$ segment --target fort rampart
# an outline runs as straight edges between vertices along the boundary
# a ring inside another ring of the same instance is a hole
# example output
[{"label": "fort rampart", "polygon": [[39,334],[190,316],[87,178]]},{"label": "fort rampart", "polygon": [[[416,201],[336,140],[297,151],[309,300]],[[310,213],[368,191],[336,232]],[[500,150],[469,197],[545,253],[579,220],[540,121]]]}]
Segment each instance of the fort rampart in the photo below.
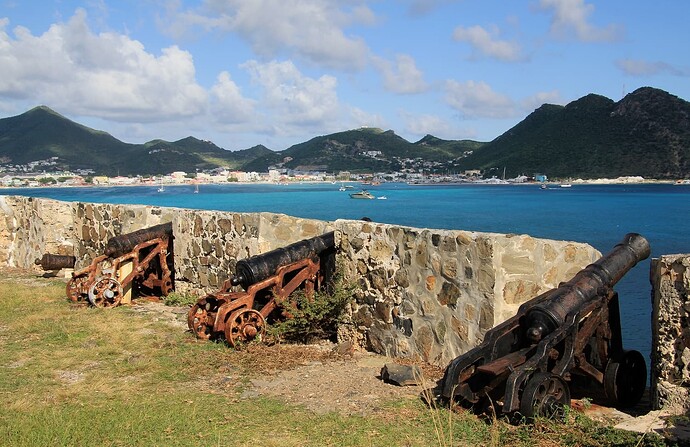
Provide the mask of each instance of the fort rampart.
[{"label": "fort rampart", "polygon": [[376,352],[396,357],[418,358],[442,366],[477,344],[487,330],[515,313],[521,303],[569,278],[601,255],[594,248],[582,243],[538,239],[525,235],[506,235],[453,230],[421,229],[363,221],[339,220],[328,222],[269,213],[237,213],[142,206],[69,202],[3,195],[0,199],[0,265],[23,268],[36,268],[33,261],[46,253],[73,255],[77,257],[77,268],[87,265],[96,255],[102,253],[108,238],[165,222],[172,222],[174,239],[175,287],[178,292],[201,295],[217,290],[232,273],[238,260],[333,230],[336,234],[338,268],[346,282],[355,284],[355,297],[349,309],[350,324],[342,328],[340,336]]},{"label": "fort rampart", "polygon": [[[232,273],[238,260],[334,230],[337,244],[337,268],[347,283],[356,285],[354,298],[349,309],[349,323],[340,330],[340,340],[350,340],[365,348],[393,357],[416,358],[441,366],[478,344],[486,331],[514,314],[520,304],[570,278],[578,271],[600,257],[600,253],[587,244],[534,238],[529,236],[415,228],[364,221],[340,220],[329,222],[270,213],[239,213],[142,206],[69,202],[13,196],[0,196],[0,266],[35,269],[34,260],[46,253],[76,256],[78,268],[85,266],[97,255],[102,253],[108,238],[170,221],[173,227],[174,270],[175,287],[178,292],[202,295],[217,290]],[[651,270],[652,328],[651,390],[653,406],[690,411],[690,255],[666,255],[653,261]]]}]

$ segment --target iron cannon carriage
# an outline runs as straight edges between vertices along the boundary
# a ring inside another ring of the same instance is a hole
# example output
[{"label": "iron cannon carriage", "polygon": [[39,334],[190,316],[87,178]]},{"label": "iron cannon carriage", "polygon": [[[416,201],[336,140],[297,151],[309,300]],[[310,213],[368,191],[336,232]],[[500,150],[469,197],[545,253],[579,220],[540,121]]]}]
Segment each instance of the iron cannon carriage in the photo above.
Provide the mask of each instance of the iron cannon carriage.
[{"label": "iron cannon carriage", "polygon": [[453,360],[446,369],[441,384],[441,400],[471,408],[477,412],[485,412],[492,408],[505,415],[532,418],[538,416],[557,416],[570,405],[571,389],[582,392],[583,396],[601,398],[618,408],[628,408],[638,403],[646,387],[647,373],[644,357],[637,351],[623,349],[618,299],[618,295],[612,288],[631,268],[650,255],[650,247],[646,239],[637,234],[630,233],[606,255],[577,273],[572,279],[521,305],[516,315],[488,331],[480,345]]},{"label": "iron cannon carriage", "polygon": [[[224,338],[232,347],[264,335],[268,318],[291,318],[291,309],[297,304],[289,299],[292,293],[301,288],[309,299],[315,291],[330,283],[335,269],[335,250],[334,233],[330,232],[313,238],[302,240],[284,247],[238,261],[235,268],[234,276],[225,282],[221,290],[201,298],[188,312],[188,326],[198,339],[217,339]],[[233,292],[235,286],[240,286],[245,291]]]},{"label": "iron cannon carriage", "polygon": [[74,302],[87,302],[96,307],[113,307],[119,305],[123,299],[124,291],[132,286],[136,288],[137,294],[167,296],[173,289],[172,223],[165,223],[114,237],[108,240],[103,254],[98,256],[87,266],[74,272],[66,288],[67,298]]}]

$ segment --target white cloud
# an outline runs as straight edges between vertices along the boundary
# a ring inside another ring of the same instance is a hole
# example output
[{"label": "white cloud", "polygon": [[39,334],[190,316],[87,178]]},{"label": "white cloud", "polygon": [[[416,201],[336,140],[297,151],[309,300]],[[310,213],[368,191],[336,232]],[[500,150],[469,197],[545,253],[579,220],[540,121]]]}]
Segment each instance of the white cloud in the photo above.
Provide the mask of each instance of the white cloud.
[{"label": "white cloud", "polygon": [[259,85],[262,90],[261,106],[269,110],[276,121],[275,126],[280,128],[279,132],[290,132],[298,128],[322,128],[330,127],[331,121],[335,119],[339,112],[339,103],[336,90],[337,80],[332,76],[324,75],[316,79],[304,76],[291,61],[281,62],[274,61],[263,64],[251,59],[240,66],[249,72],[253,83]]},{"label": "white cloud", "polygon": [[[361,69],[366,63],[369,49],[361,38],[345,34],[345,29],[352,24],[370,24],[375,20],[373,12],[360,1],[343,2],[335,0],[229,0],[225,1],[211,0],[204,0],[202,6],[197,9],[171,13],[171,20],[167,27],[167,31],[174,34],[185,32],[191,28],[200,27],[208,31],[217,31],[235,33],[247,42],[257,54],[267,59],[283,55],[296,56],[319,66],[349,70]],[[353,4],[352,8],[345,8],[342,3]]]},{"label": "white cloud", "polygon": [[573,35],[579,40],[587,42],[606,41],[610,41],[617,40],[622,33],[622,29],[615,24],[611,24],[604,28],[597,27],[589,23],[589,17],[593,12],[595,8],[593,4],[588,4],[583,0],[540,0],[541,9],[552,10],[553,14],[551,22],[551,32],[554,36],[561,37],[569,37]]},{"label": "white cloud", "polygon": [[515,103],[508,97],[496,92],[486,83],[482,81],[476,82],[471,80],[462,83],[452,80],[448,80],[445,85],[446,101],[449,105],[461,113],[465,119],[484,117],[487,118],[506,118],[515,116]]},{"label": "white cloud", "polygon": [[690,68],[683,68],[659,61],[651,62],[642,60],[622,59],[615,62],[616,66],[625,73],[632,76],[649,76],[667,74],[684,77],[690,76]]},{"label": "white cloud", "polygon": [[555,90],[547,92],[538,92],[535,94],[520,101],[521,107],[525,112],[530,113],[546,103],[551,104],[563,104],[563,100],[560,95],[560,91]]},{"label": "white cloud", "polygon": [[453,38],[457,41],[468,42],[472,47],[483,55],[504,61],[511,62],[520,60],[522,58],[520,45],[514,42],[510,42],[505,40],[500,40],[496,38],[498,32],[495,28],[489,31],[480,26],[468,27],[470,28],[458,27],[453,31]]},{"label": "white cloud", "polygon": [[224,124],[228,124],[245,123],[251,121],[254,117],[255,113],[254,109],[256,104],[255,100],[243,97],[240,89],[235,82],[233,82],[229,73],[224,71],[219,74],[215,85],[211,88],[212,110],[213,118],[218,121]]},{"label": "white cloud", "polygon": [[381,58],[375,57],[372,58],[373,63],[379,70],[383,77],[384,89],[395,93],[408,94],[422,93],[428,89],[428,85],[423,78],[423,73],[417,67],[413,58],[408,55],[401,54],[396,56],[395,63]]},{"label": "white cloud", "polygon": [[374,114],[367,112],[355,107],[351,107],[349,113],[350,119],[353,123],[352,128],[359,127],[371,127],[385,129],[389,127],[386,121],[382,116],[378,114]]},{"label": "white cloud", "polygon": [[126,36],[110,33],[94,34],[86,24],[86,13],[80,8],[68,22],[52,25],[43,35],[35,36],[25,27],[14,28],[14,39],[5,30],[9,21],[0,21],[0,64],[2,71],[0,78],[0,95],[39,102],[74,114],[93,115],[120,121],[146,121],[171,119],[191,116],[203,112],[208,94],[195,82],[195,69],[191,54],[174,46],[163,49],[159,56],[148,53],[141,43]]},{"label": "white cloud", "polygon": [[453,127],[448,121],[436,115],[426,114],[414,114],[404,111],[400,113],[400,115],[404,123],[405,128],[404,131],[419,137],[422,137],[428,134],[441,138],[450,138],[451,135],[457,135],[457,131]]}]

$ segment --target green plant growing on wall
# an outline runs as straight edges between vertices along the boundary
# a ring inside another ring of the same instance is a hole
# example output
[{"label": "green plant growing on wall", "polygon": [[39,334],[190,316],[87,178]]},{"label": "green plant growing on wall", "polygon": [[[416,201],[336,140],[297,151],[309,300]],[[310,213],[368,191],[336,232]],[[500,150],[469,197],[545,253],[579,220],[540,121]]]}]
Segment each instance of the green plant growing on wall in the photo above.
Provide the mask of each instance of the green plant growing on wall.
[{"label": "green plant growing on wall", "polygon": [[289,298],[297,305],[293,307],[287,304],[286,310],[291,314],[291,318],[274,322],[267,328],[267,335],[268,341],[279,342],[283,341],[307,343],[322,339],[334,339],[336,335],[339,324],[344,321],[345,311],[353,297],[354,285],[346,283],[338,276],[334,281],[332,286],[328,290],[314,292],[312,299],[307,298],[304,292],[300,290],[292,294]]}]

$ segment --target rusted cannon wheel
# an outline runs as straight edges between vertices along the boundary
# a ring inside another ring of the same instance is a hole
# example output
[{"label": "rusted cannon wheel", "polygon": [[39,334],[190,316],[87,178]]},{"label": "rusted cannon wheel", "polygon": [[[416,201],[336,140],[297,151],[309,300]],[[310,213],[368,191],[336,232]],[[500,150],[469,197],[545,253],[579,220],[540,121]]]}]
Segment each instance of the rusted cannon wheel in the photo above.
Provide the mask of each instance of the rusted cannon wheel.
[{"label": "rusted cannon wheel", "polygon": [[120,303],[123,294],[123,290],[120,283],[116,279],[109,277],[101,277],[95,281],[93,285],[89,288],[88,299],[91,304],[96,307],[115,307]]},{"label": "rusted cannon wheel", "polygon": [[566,382],[560,376],[550,373],[542,372],[536,374],[529,380],[525,386],[520,403],[520,413],[525,417],[530,419],[536,417],[556,418],[561,419],[564,415],[564,409],[570,406],[570,393]]},{"label": "rusted cannon wheel", "polygon": [[189,311],[187,320],[190,331],[199,339],[210,339],[213,335],[213,331],[215,320],[220,304],[218,300],[212,295],[199,300]]},{"label": "rusted cannon wheel", "polygon": [[88,294],[87,285],[88,275],[80,275],[78,276],[73,276],[68,282],[66,286],[66,294],[68,299],[73,302],[79,302],[84,301],[88,298]]},{"label": "rusted cannon wheel", "polygon": [[265,334],[266,328],[265,319],[261,313],[253,309],[241,309],[232,313],[226,323],[225,330],[226,339],[229,344],[234,347],[243,342],[249,342]]},{"label": "rusted cannon wheel", "polygon": [[608,361],[604,375],[604,390],[608,399],[618,408],[627,408],[633,406],[639,402],[646,388],[647,376],[646,364],[643,356],[640,352],[633,350],[628,350]]}]

